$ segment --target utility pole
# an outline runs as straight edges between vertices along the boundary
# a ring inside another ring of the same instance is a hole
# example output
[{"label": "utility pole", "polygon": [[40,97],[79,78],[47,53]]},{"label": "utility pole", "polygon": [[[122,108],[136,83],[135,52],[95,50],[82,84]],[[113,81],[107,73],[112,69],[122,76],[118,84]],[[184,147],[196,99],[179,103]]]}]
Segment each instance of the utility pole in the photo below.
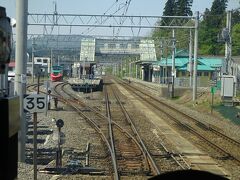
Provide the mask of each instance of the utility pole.
[{"label": "utility pole", "polygon": [[19,135],[19,159],[21,162],[25,162],[25,154],[26,132],[26,118],[25,114],[23,110],[23,96],[26,92],[26,80],[27,48],[27,22],[28,4],[28,0],[17,0],[16,3],[16,20],[17,24],[16,29],[16,64],[15,85],[15,94],[17,94],[20,98],[20,123],[21,123],[20,127],[21,129]]},{"label": "utility pole", "polygon": [[194,43],[194,61],[193,76],[193,101],[196,101],[197,97],[197,64],[198,48],[198,36],[199,20],[199,11],[196,12],[195,23],[195,28]]},{"label": "utility pole", "polygon": [[121,60],[121,78],[123,78],[123,60]]},{"label": "utility pole", "polygon": [[168,77],[168,71],[167,67],[168,55],[168,43],[166,47],[167,48],[166,51],[165,64],[164,78],[164,83],[167,84],[168,80],[167,81]]},{"label": "utility pole", "polygon": [[137,80],[138,76],[138,66],[139,65],[135,64],[135,77]]},{"label": "utility pole", "polygon": [[223,35],[222,33],[225,43],[225,53],[226,69],[226,74],[231,74],[231,76],[233,72],[231,70],[231,57],[232,49],[231,34],[230,36],[231,32],[231,19],[232,13],[231,11],[227,11],[227,14],[226,27],[223,31]]},{"label": "utility pole", "polygon": [[176,76],[175,63],[175,58],[176,44],[175,34],[175,30],[173,28],[172,35],[172,89],[171,89],[172,91],[171,98],[174,98],[174,80]]},{"label": "utility pole", "polygon": [[34,83],[34,44],[35,46],[34,37],[32,40],[32,83]]},{"label": "utility pole", "polygon": [[[125,67],[125,72],[124,72],[124,75],[127,77],[127,76],[129,77],[129,71],[128,71],[128,75],[127,75],[127,64],[128,64],[128,61],[130,61],[128,59],[125,59],[124,67]],[[128,69],[129,70],[129,69]]]},{"label": "utility pole", "polygon": [[193,71],[192,56],[192,30],[190,30],[189,46],[189,72],[190,76],[189,77],[189,86],[192,87],[192,75]]},{"label": "utility pole", "polygon": [[131,77],[132,71],[131,73],[132,69],[132,63],[129,59],[129,78],[131,78]]},{"label": "utility pole", "polygon": [[160,43],[160,51],[161,57],[160,55],[161,59],[159,60],[162,60],[163,56],[163,40],[161,38]]}]

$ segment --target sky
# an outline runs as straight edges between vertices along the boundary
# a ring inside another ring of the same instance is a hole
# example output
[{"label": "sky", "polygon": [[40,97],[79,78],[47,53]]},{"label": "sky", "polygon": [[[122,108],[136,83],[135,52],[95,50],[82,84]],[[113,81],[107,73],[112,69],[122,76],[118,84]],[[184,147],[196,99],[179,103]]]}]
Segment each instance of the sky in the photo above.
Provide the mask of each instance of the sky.
[{"label": "sky", "polygon": [[[102,14],[112,5],[117,1],[115,0],[55,0],[57,3],[57,8],[60,14],[61,13],[87,14]],[[128,15],[154,15],[161,16],[166,2],[166,0],[132,0],[128,11]],[[54,7],[53,0],[28,0],[29,12],[34,13],[48,13],[53,12]],[[192,9],[193,12],[197,11],[204,12],[205,8],[210,8],[212,4],[213,0],[193,0],[193,4]],[[0,6],[6,7],[8,16],[13,17],[15,16],[16,0],[1,0]],[[239,0],[229,0],[229,4],[228,9],[234,9],[240,7]],[[127,0],[118,0],[119,4],[123,3]]]},{"label": "sky", "polygon": [[[127,0],[54,0],[57,4],[57,10],[60,15],[61,13],[68,14],[99,14],[101,15],[107,11],[111,6],[112,8],[105,14],[110,14],[117,10],[117,8],[121,7]],[[163,10],[165,6],[166,0],[132,0],[126,15],[148,16],[152,15],[157,16],[162,16]],[[28,13],[53,13],[54,9],[54,5],[53,0],[28,0]],[[211,8],[213,0],[193,0],[192,11],[195,12],[199,10],[200,14],[204,12],[206,8]],[[15,18],[16,0],[1,0],[0,5],[6,8],[7,12],[7,16]],[[229,0],[228,7],[229,10],[234,9],[240,7],[239,0]],[[118,3],[115,2],[118,1]]]}]

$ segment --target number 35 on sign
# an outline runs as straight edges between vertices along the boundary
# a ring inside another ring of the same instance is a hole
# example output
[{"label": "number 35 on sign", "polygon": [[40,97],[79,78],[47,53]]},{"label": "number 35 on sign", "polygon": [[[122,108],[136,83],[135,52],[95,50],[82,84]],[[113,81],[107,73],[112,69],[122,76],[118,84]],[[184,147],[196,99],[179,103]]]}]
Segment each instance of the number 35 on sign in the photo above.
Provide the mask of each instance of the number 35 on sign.
[{"label": "number 35 on sign", "polygon": [[24,98],[23,103],[24,111],[27,112],[32,112],[30,113],[37,112],[45,112],[47,108],[46,109],[46,105],[47,107],[46,98],[47,100],[46,95],[42,94],[28,94],[30,95],[25,95]]}]

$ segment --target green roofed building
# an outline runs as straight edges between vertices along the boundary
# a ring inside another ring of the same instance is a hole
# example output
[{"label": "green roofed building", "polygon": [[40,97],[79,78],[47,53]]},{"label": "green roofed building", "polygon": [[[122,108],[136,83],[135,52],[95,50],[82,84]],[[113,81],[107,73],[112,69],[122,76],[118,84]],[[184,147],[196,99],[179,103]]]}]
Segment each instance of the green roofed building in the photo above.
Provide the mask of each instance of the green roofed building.
[{"label": "green roofed building", "polygon": [[[197,75],[199,80],[202,81],[206,81],[206,84],[207,83],[217,75],[220,71],[223,65],[224,59],[222,58],[217,58],[199,57],[197,60]],[[179,81],[183,81],[187,79],[188,79],[189,82],[190,73],[194,73],[190,65],[188,52],[186,50],[182,50],[177,52],[175,58],[176,80]],[[153,66],[159,66],[159,71],[153,71],[153,77],[159,77],[160,79],[159,78],[160,83],[167,83],[170,81],[171,77],[172,61],[172,57],[168,57],[159,61]],[[193,57],[192,59],[192,66],[193,68]]]}]

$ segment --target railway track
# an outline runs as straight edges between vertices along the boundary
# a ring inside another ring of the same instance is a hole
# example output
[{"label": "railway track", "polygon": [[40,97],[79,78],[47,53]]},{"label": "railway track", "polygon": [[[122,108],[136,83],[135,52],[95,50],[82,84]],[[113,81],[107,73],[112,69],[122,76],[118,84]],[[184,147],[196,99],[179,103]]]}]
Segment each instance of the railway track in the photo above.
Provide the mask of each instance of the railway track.
[{"label": "railway track", "polygon": [[205,142],[205,143],[216,151],[220,153],[223,158],[221,159],[227,159],[233,161],[239,165],[240,163],[240,154],[239,150],[240,144],[239,142],[227,136],[212,125],[203,123],[179,110],[160,100],[152,96],[138,88],[129,85],[122,81],[123,82],[120,82],[123,86],[134,94],[139,98],[143,100],[159,111],[164,114],[170,119],[176,123],[179,126],[197,136]]},{"label": "railway track", "polygon": [[[116,94],[115,90],[112,90],[112,88],[107,86],[105,89],[105,96],[107,99],[108,104],[113,101],[113,97],[117,100],[116,103],[121,107],[122,113],[124,117],[119,119],[118,116],[120,115],[116,111],[110,110],[110,108],[107,109],[109,117],[114,120],[118,124],[114,124],[113,128],[114,128],[113,136],[114,142],[113,142],[116,149],[116,156],[118,164],[118,168],[121,175],[139,175],[139,174],[143,175],[160,174],[160,172],[153,159],[148,151],[145,146],[139,135],[126,110],[123,106],[119,98]],[[120,129],[118,123],[124,128],[124,131]],[[113,95],[110,101],[108,94]],[[126,136],[127,132],[132,136]],[[110,106],[114,109],[117,107]],[[108,107],[111,105],[107,105]]]},{"label": "railway track", "polygon": [[[143,156],[145,161],[145,165],[146,167],[149,162],[145,159],[147,159],[145,153],[143,153],[138,149],[141,149],[141,145],[135,140],[133,136],[129,133],[121,126],[116,122],[109,120],[110,118],[102,114],[97,110],[87,105],[83,102],[78,99],[68,92],[67,92],[61,88],[61,91],[66,93],[69,95],[66,95],[73,98],[66,100],[65,98],[64,102],[69,104],[70,105],[74,104],[81,105],[85,110],[88,109],[88,111],[81,112],[81,108],[80,110],[78,106],[78,111],[80,114],[82,116],[93,125],[93,128],[99,133],[101,137],[103,137],[105,144],[107,144],[108,150],[110,152],[113,166],[112,169],[114,173],[114,178],[118,180],[120,176],[125,175],[155,175],[159,173],[160,172],[155,170],[152,173],[148,171],[150,170],[145,170],[144,166],[141,164],[141,168],[139,168],[139,162],[134,164],[133,159],[137,159],[135,158],[132,153],[133,160],[132,158],[129,157],[131,149],[130,149],[122,144],[120,145],[118,150],[121,149],[121,152],[126,155],[125,160],[122,160],[122,154],[120,159],[119,156],[114,161],[115,154],[114,156],[115,148],[115,141],[110,141],[110,143],[109,144],[109,139],[113,140],[113,136],[111,139],[111,134],[114,133],[109,131],[109,127],[114,124],[114,128],[117,129],[118,133],[122,134],[121,138],[120,138],[122,141],[122,138],[126,139],[126,142],[133,142],[133,144],[129,146],[132,147],[137,150],[135,150],[134,155],[136,155],[140,153],[141,152],[141,156]],[[109,105],[110,104],[106,103],[106,108],[109,109]],[[117,162],[119,162],[119,168],[117,168]],[[96,116],[97,114],[98,118],[96,118],[95,114]],[[118,151],[116,154],[120,153]],[[97,119],[97,121],[93,121],[95,120]],[[109,101],[105,100],[106,102]],[[110,112],[109,110],[106,111]],[[64,85],[61,86],[64,87]],[[129,143],[126,144],[129,145]]]},{"label": "railway track", "polygon": [[[88,106],[78,99],[68,92],[65,91],[63,87],[66,85],[62,85],[61,87],[61,91],[67,94],[68,94],[68,96],[72,97],[72,100],[71,101],[65,100],[65,103],[67,103],[72,106],[74,104],[76,104],[78,107],[81,103],[82,108],[78,108],[78,113],[88,121],[92,126],[99,134],[104,141],[107,146],[108,151],[107,155],[110,152],[112,164],[112,168],[110,168],[112,172],[110,172],[110,174],[113,173],[114,175],[113,174],[114,179],[119,179],[119,178],[121,175],[121,171],[118,169],[117,168],[115,156],[113,153],[115,151],[111,149],[114,145],[110,142],[109,144],[109,139],[111,139],[109,135],[110,134],[109,128],[110,124],[114,124],[114,126],[117,126],[119,130],[120,131],[124,132],[123,128],[115,123],[115,122],[108,123],[107,121],[108,117],[103,115],[93,108],[89,106]],[[124,133],[125,137],[127,134],[128,138],[132,138],[131,137],[128,133]],[[88,111],[81,112],[83,107],[84,107],[85,110],[88,109]],[[94,116],[96,115],[99,117],[98,118]],[[98,121],[93,121],[96,120]]]},{"label": "railway track", "polygon": [[[113,88],[113,93],[116,99],[117,99],[117,103],[120,106],[123,113],[125,115],[126,123],[130,125],[134,135],[136,136],[136,138],[139,142],[143,148],[146,154],[150,157],[149,160],[152,164],[153,167],[157,166],[153,159],[152,153],[148,149],[139,134],[134,124],[134,121],[130,116],[123,104],[118,94],[116,93],[120,90],[117,90],[117,88]],[[163,154],[159,154],[155,156],[155,162],[157,157],[162,157],[160,158],[167,157],[171,157],[167,159],[171,162],[173,159],[174,163],[172,166],[176,165],[175,170],[178,169],[190,169],[190,167],[184,160],[180,154],[178,154],[174,153],[167,149],[167,147],[162,143],[160,143]],[[132,116],[134,116],[133,114]],[[150,147],[149,149],[151,149]]]},{"label": "railway track", "polygon": [[[97,133],[104,143],[104,150],[103,150],[106,156],[105,156],[104,160],[110,162],[108,161],[112,162],[112,166],[109,169],[110,172],[107,172],[105,173],[110,175],[113,173],[114,169],[113,170],[114,164],[114,156],[112,150],[112,148],[108,141],[108,137],[106,132],[107,130],[101,127],[105,120],[106,119],[101,118],[97,118],[91,114],[90,116],[89,111],[86,111],[89,107],[83,102],[79,100],[71,94],[64,89],[64,85],[65,86],[68,84],[60,83],[54,87],[54,91],[59,99],[61,101],[67,105],[71,107],[83,118],[84,118]],[[94,157],[95,159],[99,159],[100,158]]]},{"label": "railway track", "polygon": [[[169,171],[169,169],[165,168],[171,166],[172,170],[176,170],[191,169],[190,165],[185,161],[181,154],[176,153],[173,151],[169,150],[163,142],[159,142],[160,146],[158,146],[158,150],[162,149],[161,150],[161,153],[153,153],[156,151],[156,147],[154,147],[151,143],[146,146],[144,142],[136,129],[137,129],[134,124],[134,119],[130,118],[136,116],[133,114],[130,115],[123,104],[126,100],[121,100],[119,96],[121,94],[115,85],[111,85],[111,88],[115,98],[117,99],[116,104],[118,104],[119,105],[121,110],[124,117],[122,117],[119,113],[119,108],[117,108],[118,110],[113,113],[118,117],[115,119],[120,119],[121,123],[123,118],[127,121],[124,121],[126,123],[122,123],[124,127],[124,125],[130,126],[129,130],[130,128],[133,133],[133,137],[134,135],[139,142],[139,143],[143,148],[144,149],[144,153],[148,155],[150,164],[153,169],[155,169],[156,164],[161,165],[157,167],[159,167],[165,170]],[[159,136],[158,141],[162,141]]]},{"label": "railway track", "polygon": [[[128,171],[125,171],[123,167],[118,169],[122,169],[118,172],[122,175],[127,175],[127,174],[131,175],[136,174],[140,175],[141,174],[154,175],[159,174],[159,170],[155,170],[157,169],[156,164],[153,159],[157,159],[156,160],[161,167],[162,168],[166,170],[166,167],[172,167],[171,169],[175,170],[178,169],[190,169],[190,165],[185,161],[181,154],[175,152],[167,149],[167,148],[163,143],[159,143],[161,144],[161,148],[162,154],[154,154],[150,152],[148,152],[147,148],[144,144],[134,126],[134,124],[131,119],[123,105],[122,102],[116,93],[118,90],[114,88],[112,91],[116,99],[116,103],[111,103],[115,101],[113,100],[105,100],[105,102],[112,102],[109,104],[119,104],[123,112],[124,119],[128,120],[124,123],[118,122],[116,123],[117,120],[112,121],[113,127],[117,127],[115,132],[117,131],[126,135],[128,133],[127,139],[132,139],[137,139],[132,142],[137,141],[135,142],[139,147],[139,149],[142,149],[142,154],[147,154],[148,157],[146,158],[150,165],[150,168],[156,172],[151,172],[151,170],[143,170],[143,167],[147,165],[143,165],[140,163],[136,163],[133,166],[134,162],[129,162],[126,164],[130,164],[131,168],[135,168],[135,170],[131,171],[128,170],[131,169],[127,167]],[[107,118],[107,117],[98,112],[100,111],[95,109],[94,109],[93,110],[91,106],[86,107],[90,109],[101,116],[105,118]],[[71,95],[75,102],[75,103],[79,104],[86,105],[81,101],[77,101],[78,98],[74,96],[76,95]],[[136,165],[142,167],[137,169],[142,169],[141,171],[137,172],[136,169]],[[154,151],[155,151],[153,147],[149,147]],[[124,166],[124,163],[121,162],[121,165]],[[120,127],[125,127],[123,128],[127,130],[121,130],[124,129]],[[115,110],[113,114],[117,113]],[[128,151],[129,147],[128,149],[125,149],[125,151]],[[132,130],[132,133],[129,132],[129,128],[131,132]],[[118,139],[122,139],[124,137],[122,137]],[[127,125],[129,127],[126,127],[126,123]],[[130,138],[130,136],[134,136],[132,137]],[[121,126],[118,125],[121,124]],[[168,164],[167,166],[166,163]]]},{"label": "railway track", "polygon": [[[137,175],[142,176],[157,175],[159,173],[151,162],[151,157],[161,169],[162,165],[167,163],[161,160],[164,159],[170,161],[169,165],[173,164],[180,169],[191,169],[191,164],[185,159],[185,155],[167,149],[164,143],[160,140],[157,146],[158,150],[154,149],[156,145],[152,146],[147,143],[147,146],[142,144],[139,137],[137,136],[132,127],[133,122],[131,122],[131,114],[129,115],[124,106],[128,106],[124,99],[120,98],[121,94],[114,84],[116,83],[106,83],[108,87],[106,93],[106,100],[104,100],[104,104],[106,104],[106,111],[108,115],[103,114],[102,104],[97,108],[91,103],[92,101],[84,100],[78,97],[72,90],[68,90],[70,87],[64,88],[68,85],[60,82],[56,87],[58,93],[51,95],[58,97],[58,99],[66,104],[72,106],[77,111],[79,115],[85,119],[102,139],[104,143],[103,147],[105,155],[101,155],[100,160],[109,162],[109,166],[105,173],[113,176],[114,179],[118,179],[122,176],[126,176]],[[119,84],[129,91],[134,91],[133,94],[142,100],[147,98],[147,103],[154,107],[163,114],[171,118],[175,125],[182,126],[182,129],[186,129],[194,134],[203,141],[209,140],[209,137],[213,132],[217,135],[216,139],[221,139],[217,136],[222,136],[227,141],[231,144],[235,144],[235,146],[239,146],[238,142],[227,137],[221,132],[213,126],[197,122],[196,121],[187,119],[184,115],[180,115],[175,112],[174,111],[171,106],[166,108],[164,104],[164,109],[160,110],[160,104],[159,99],[156,100],[147,93],[143,92],[138,92],[141,88],[134,89],[134,87],[128,87],[129,84],[126,85],[121,82]],[[221,146],[215,146],[211,144],[211,148],[214,148],[216,152],[220,153],[222,158],[232,161],[237,162],[234,158],[231,153],[220,150]],[[93,153],[92,161],[99,159],[97,153]],[[149,155],[144,151],[144,147],[149,150]],[[175,120],[170,115],[179,117]],[[210,135],[203,134],[206,130]],[[110,127],[114,130],[110,133]],[[194,133],[193,131],[198,131],[198,134]],[[64,95],[64,99],[60,97]]]}]

